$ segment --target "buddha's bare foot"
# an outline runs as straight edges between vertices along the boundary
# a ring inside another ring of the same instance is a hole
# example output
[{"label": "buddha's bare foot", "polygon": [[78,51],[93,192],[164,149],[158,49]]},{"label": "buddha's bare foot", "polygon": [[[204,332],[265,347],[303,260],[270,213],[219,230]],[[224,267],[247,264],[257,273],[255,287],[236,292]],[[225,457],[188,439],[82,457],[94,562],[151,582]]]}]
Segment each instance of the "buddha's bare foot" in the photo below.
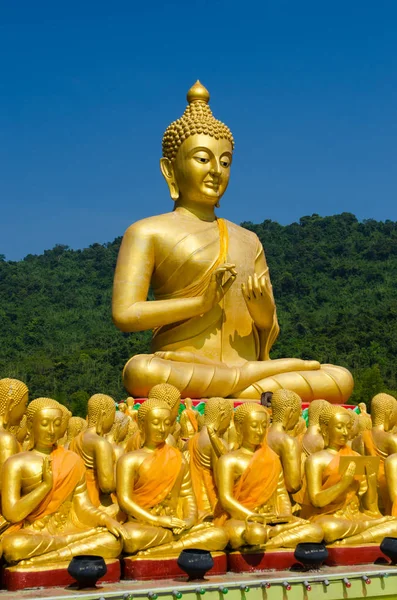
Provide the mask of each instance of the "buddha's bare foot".
[{"label": "buddha's bare foot", "polygon": [[20,561],[19,561],[17,565],[15,566],[21,567],[19,566],[26,567],[24,566],[29,566],[33,565],[32,559],[25,559]]}]

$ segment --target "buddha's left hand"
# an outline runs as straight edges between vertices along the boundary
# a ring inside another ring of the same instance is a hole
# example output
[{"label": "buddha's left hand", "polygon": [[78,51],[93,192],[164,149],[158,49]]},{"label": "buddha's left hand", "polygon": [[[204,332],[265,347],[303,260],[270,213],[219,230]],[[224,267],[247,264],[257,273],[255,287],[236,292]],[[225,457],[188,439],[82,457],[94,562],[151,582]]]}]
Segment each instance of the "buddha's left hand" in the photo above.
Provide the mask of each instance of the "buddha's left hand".
[{"label": "buddha's left hand", "polygon": [[126,537],[126,532],[123,526],[119,522],[112,518],[108,516],[103,520],[103,524],[108,530],[111,533],[117,538],[122,537],[122,538]]},{"label": "buddha's left hand", "polygon": [[265,276],[263,276],[259,279],[256,273],[253,277],[249,276],[246,284],[242,284],[241,289],[249,312],[256,326],[261,330],[266,330],[271,328],[273,321],[273,316],[275,307],[270,280]]}]

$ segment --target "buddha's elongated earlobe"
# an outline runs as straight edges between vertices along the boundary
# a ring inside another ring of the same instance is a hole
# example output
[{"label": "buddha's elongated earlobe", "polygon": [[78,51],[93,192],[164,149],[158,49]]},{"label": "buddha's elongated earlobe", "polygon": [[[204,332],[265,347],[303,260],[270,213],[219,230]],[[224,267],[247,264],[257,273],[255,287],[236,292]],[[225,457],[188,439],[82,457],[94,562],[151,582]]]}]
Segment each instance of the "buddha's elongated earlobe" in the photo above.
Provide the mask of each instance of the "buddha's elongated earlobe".
[{"label": "buddha's elongated earlobe", "polygon": [[179,196],[179,189],[178,185],[176,181],[174,169],[172,162],[167,158],[160,158],[160,165],[161,171],[168,185],[171,197],[174,201],[178,200]]},{"label": "buddha's elongated earlobe", "polygon": [[96,434],[100,436],[102,436],[103,432],[103,427],[102,425],[103,419],[106,415],[106,412],[104,411],[103,410],[100,414],[98,419],[96,423]]}]

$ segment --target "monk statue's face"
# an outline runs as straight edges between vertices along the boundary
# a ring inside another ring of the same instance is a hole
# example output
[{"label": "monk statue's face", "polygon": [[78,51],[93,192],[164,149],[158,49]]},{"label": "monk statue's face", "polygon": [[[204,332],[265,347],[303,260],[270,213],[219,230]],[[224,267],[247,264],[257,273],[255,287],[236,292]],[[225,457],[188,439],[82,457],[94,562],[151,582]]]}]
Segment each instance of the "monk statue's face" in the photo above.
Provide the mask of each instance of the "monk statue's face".
[{"label": "monk statue's face", "polygon": [[336,449],[342,447],[344,447],[350,438],[350,434],[351,430],[352,422],[351,418],[349,414],[340,413],[336,413],[331,419],[328,426],[328,446]]},{"label": "monk statue's face", "polygon": [[232,148],[230,142],[224,139],[217,139],[205,134],[195,134],[186,139],[179,148],[174,162],[172,163],[166,158],[161,159],[161,169],[169,187],[173,200],[179,200],[181,205],[203,204],[213,206],[217,204],[227,188],[230,174],[230,167],[232,160]]},{"label": "monk statue's face", "polygon": [[266,434],[268,421],[267,414],[263,412],[251,412],[245,416],[241,429],[242,442],[254,446],[260,445],[263,441]]},{"label": "monk statue's face", "polygon": [[62,410],[55,408],[43,408],[35,413],[33,420],[33,434],[35,446],[47,448],[48,447],[52,447],[62,435]]},{"label": "monk statue's face", "polygon": [[145,445],[155,447],[165,442],[170,432],[172,426],[171,413],[169,409],[161,408],[153,408],[146,416],[144,425],[145,441]]}]

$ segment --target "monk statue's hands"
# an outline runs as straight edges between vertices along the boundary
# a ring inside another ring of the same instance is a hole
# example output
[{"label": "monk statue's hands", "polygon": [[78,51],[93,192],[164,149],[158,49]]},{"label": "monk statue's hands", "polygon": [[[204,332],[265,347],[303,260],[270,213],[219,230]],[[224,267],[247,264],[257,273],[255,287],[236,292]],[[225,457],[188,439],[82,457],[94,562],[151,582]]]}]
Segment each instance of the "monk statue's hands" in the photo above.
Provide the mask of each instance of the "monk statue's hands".
[{"label": "monk statue's hands", "polygon": [[172,529],[174,535],[176,531],[180,532],[187,528],[187,525],[185,521],[176,517],[170,516],[158,516],[156,520],[156,525],[168,529]]},{"label": "monk statue's hands", "polygon": [[53,486],[53,473],[52,469],[51,458],[49,457],[45,457],[42,467],[42,481],[45,485],[48,490],[52,490]]},{"label": "monk statue's hands", "polygon": [[255,274],[253,277],[249,275],[247,282],[241,286],[242,292],[244,298],[251,317],[258,329],[262,330],[266,330],[271,328],[273,321],[273,317],[275,309],[275,305],[269,277],[263,276],[260,278]]},{"label": "monk statue's hands", "polygon": [[[234,264],[226,263],[216,269],[212,275],[208,286],[202,297],[202,312],[205,313],[209,311],[220,302],[236,279],[237,274]],[[224,281],[225,274],[229,274],[229,277]]]},{"label": "monk statue's hands", "polygon": [[122,538],[127,537],[127,534],[122,524],[121,524],[116,520],[109,516],[104,513],[106,518],[101,519],[101,525],[107,528],[107,530],[117,538],[122,537]]},{"label": "monk statue's hands", "polygon": [[353,482],[356,470],[356,463],[353,461],[351,461],[346,469],[342,479],[340,480],[343,484],[344,489],[348,489],[352,483]]}]

